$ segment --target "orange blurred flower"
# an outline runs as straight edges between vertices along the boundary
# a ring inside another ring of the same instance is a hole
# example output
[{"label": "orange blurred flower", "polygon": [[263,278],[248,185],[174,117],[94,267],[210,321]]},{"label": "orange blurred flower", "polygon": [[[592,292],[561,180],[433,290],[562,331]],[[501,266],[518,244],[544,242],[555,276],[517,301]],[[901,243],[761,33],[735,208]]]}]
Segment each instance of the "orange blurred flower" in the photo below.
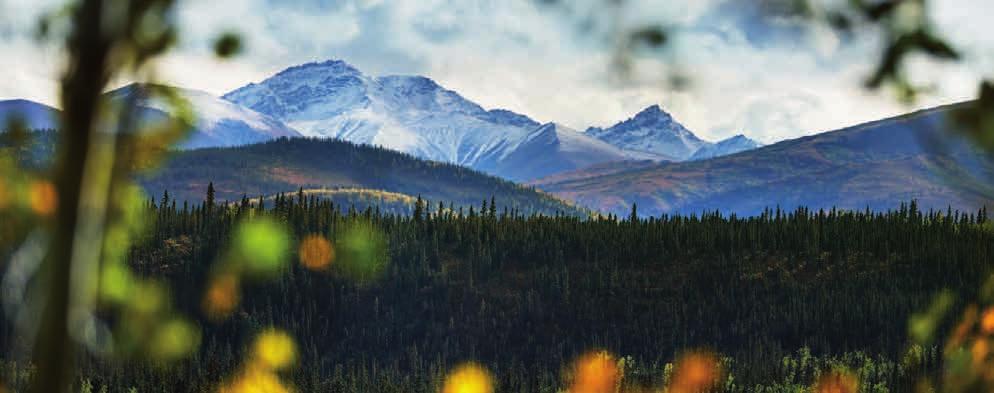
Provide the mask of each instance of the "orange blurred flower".
[{"label": "orange blurred flower", "polygon": [[482,367],[474,363],[468,363],[457,368],[448,375],[443,386],[442,393],[494,393],[493,384],[491,375]]},{"label": "orange blurred flower", "polygon": [[332,262],[335,256],[331,243],[323,237],[318,235],[309,235],[300,243],[298,252],[300,259],[302,265],[311,270],[320,271],[326,270]]},{"label": "orange blurred flower", "polygon": [[978,320],[978,310],[976,305],[971,305],[963,312],[963,317],[952,332],[951,336],[947,342],[945,350],[947,354],[959,349],[968,338],[970,334],[973,330]]},{"label": "orange blurred flower", "polygon": [[573,383],[569,391],[571,393],[612,393],[616,392],[622,376],[615,359],[610,354],[605,351],[597,351],[582,356],[576,363],[574,372],[575,372]]},{"label": "orange blurred flower", "polygon": [[210,317],[216,319],[223,319],[229,316],[237,306],[239,302],[239,279],[235,276],[230,274],[226,274],[217,277],[212,280],[205,296],[203,307],[206,314]]},{"label": "orange blurred flower", "polygon": [[[4,209],[8,206],[9,202],[9,195],[6,183],[0,178],[0,210]],[[0,389],[2,389],[2,386],[0,386]],[[0,393],[4,391],[0,390]]]},{"label": "orange blurred flower", "polygon": [[989,334],[994,334],[994,306],[987,308],[983,313],[981,319],[981,329],[984,333]]},{"label": "orange blurred flower", "polygon": [[990,348],[989,343],[986,339],[980,338],[975,341],[971,347],[972,362],[974,367],[980,369],[985,363],[987,358],[990,353]]},{"label": "orange blurred flower", "polygon": [[43,216],[49,216],[55,212],[57,205],[57,192],[54,185],[50,182],[46,181],[35,181],[30,184],[29,191],[29,203],[32,210],[37,214]]},{"label": "orange blurred flower", "polygon": [[716,386],[721,374],[718,358],[713,354],[701,352],[694,352],[683,356],[677,363],[673,374],[670,392],[677,393],[697,393],[707,391]]},{"label": "orange blurred flower", "polygon": [[844,372],[832,372],[820,378],[815,386],[814,391],[816,393],[858,393],[858,382],[855,376]]}]

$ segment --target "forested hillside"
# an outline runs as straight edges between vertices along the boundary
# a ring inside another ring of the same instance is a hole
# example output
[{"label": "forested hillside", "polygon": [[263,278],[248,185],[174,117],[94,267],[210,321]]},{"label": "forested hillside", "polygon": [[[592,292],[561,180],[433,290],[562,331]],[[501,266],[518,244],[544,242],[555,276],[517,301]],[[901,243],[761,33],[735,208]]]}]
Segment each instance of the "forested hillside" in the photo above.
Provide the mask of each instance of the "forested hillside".
[{"label": "forested hillside", "polygon": [[[385,195],[402,196],[412,200],[419,196],[459,207],[480,206],[482,202],[495,198],[500,201],[500,207],[516,210],[524,214],[539,213],[549,215],[561,214],[588,216],[592,212],[553,196],[460,166],[423,160],[390,150],[335,140],[298,138],[283,138],[260,144],[225,148],[212,148],[173,152],[163,165],[138,180],[148,194],[158,196],[168,190],[174,200],[195,202],[203,199],[209,184],[213,183],[217,200],[239,201],[244,197],[254,199],[271,197],[278,193],[295,192],[301,188],[312,190],[325,190],[324,195],[340,203],[352,200],[361,208],[379,203],[373,200]],[[57,132],[48,130],[31,132],[27,145],[12,144],[9,135],[0,133],[0,149],[14,145],[21,146],[18,152],[9,152],[26,166],[45,169],[53,157]],[[346,196],[342,190],[365,190]],[[333,194],[326,191],[339,190]]]},{"label": "forested hillside", "polygon": [[[172,371],[137,364],[124,368],[89,362],[80,377],[116,392],[135,385],[138,391],[208,391],[239,365],[239,350],[251,335],[268,325],[287,329],[299,341],[302,359],[289,379],[302,391],[367,392],[434,392],[441,375],[455,363],[476,359],[493,371],[502,392],[553,392],[562,387],[562,367],[590,349],[603,349],[626,358],[625,386],[661,386],[667,362],[689,348],[708,348],[724,355],[728,373],[721,390],[785,392],[807,387],[818,373],[843,364],[861,370],[861,385],[908,392],[920,375],[938,373],[941,350],[925,344],[910,361],[905,352],[914,341],[907,336],[909,316],[928,307],[937,293],[948,288],[971,300],[989,271],[994,239],[986,213],[920,212],[913,203],[888,213],[820,211],[769,211],[749,219],[714,214],[643,219],[539,217],[504,212],[491,204],[459,214],[432,201],[419,202],[411,216],[381,215],[372,210],[350,212],[314,194],[292,193],[258,202],[186,204],[163,198],[148,203],[157,224],[129,254],[130,264],[145,276],[167,279],[183,311],[198,316],[206,334],[199,355]],[[291,245],[313,233],[330,240],[338,256],[326,270],[294,264],[274,283],[247,283],[242,298],[227,320],[217,321],[204,312],[202,295],[237,223],[269,215],[292,232]],[[371,266],[359,280],[349,258],[356,251],[352,231],[359,226],[367,238],[363,260]],[[0,378],[19,382],[16,363],[0,368]],[[286,147],[285,140],[268,147]]]},{"label": "forested hillside", "polygon": [[237,200],[245,196],[251,197],[266,196],[281,192],[295,192],[301,187],[311,189],[338,187],[373,189],[468,206],[477,206],[494,196],[501,201],[501,206],[529,213],[585,215],[585,211],[567,204],[561,200],[525,187],[456,165],[427,161],[389,150],[334,140],[294,138],[277,140],[260,144],[231,148],[213,148],[175,153],[162,168],[140,182],[148,192],[156,195],[165,190],[171,191],[178,200],[200,201],[209,184],[213,182],[218,199]]}]

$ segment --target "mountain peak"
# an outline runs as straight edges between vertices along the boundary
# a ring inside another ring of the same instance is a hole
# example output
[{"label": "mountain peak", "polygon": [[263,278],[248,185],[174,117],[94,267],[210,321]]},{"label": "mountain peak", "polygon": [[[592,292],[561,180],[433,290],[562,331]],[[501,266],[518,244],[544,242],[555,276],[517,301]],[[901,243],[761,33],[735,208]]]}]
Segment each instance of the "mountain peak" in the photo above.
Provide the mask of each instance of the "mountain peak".
[{"label": "mountain peak", "polygon": [[724,139],[713,144],[702,146],[689,160],[700,160],[729,155],[758,148],[762,146],[760,143],[742,134],[738,134],[731,137]]},{"label": "mountain peak", "polygon": [[761,144],[753,139],[748,137],[743,134],[738,134],[727,138],[716,143],[729,145],[733,144],[738,145],[746,145],[756,147],[761,146]]},{"label": "mountain peak", "polygon": [[653,119],[660,118],[671,119],[671,115],[663,110],[658,104],[654,104],[637,113],[634,119]]},{"label": "mountain peak", "polygon": [[424,76],[412,75],[391,75],[378,78],[379,82],[396,88],[416,91],[429,91],[443,89],[439,84],[432,79]]},{"label": "mountain peak", "polygon": [[701,140],[666,112],[658,105],[651,105],[634,116],[607,129],[594,128],[588,129],[587,133],[619,148],[651,157],[669,160],[683,160],[689,158],[695,151],[708,143]]},{"label": "mountain peak", "polygon": [[752,139],[747,137],[743,134],[737,134],[725,139],[724,141],[730,141],[728,142],[735,141],[752,141]]},{"label": "mountain peak", "polygon": [[537,122],[527,116],[505,109],[491,109],[481,116],[488,121],[498,124],[511,125],[526,128],[531,128],[539,126]]},{"label": "mountain peak", "polygon": [[531,135],[548,134],[554,135],[562,131],[577,132],[561,124],[553,122],[549,122],[540,125],[532,131]]},{"label": "mountain peak", "polygon": [[276,74],[276,76],[284,76],[301,72],[316,73],[339,75],[358,75],[362,73],[357,68],[342,60],[328,60],[319,62],[312,62],[290,67]]}]

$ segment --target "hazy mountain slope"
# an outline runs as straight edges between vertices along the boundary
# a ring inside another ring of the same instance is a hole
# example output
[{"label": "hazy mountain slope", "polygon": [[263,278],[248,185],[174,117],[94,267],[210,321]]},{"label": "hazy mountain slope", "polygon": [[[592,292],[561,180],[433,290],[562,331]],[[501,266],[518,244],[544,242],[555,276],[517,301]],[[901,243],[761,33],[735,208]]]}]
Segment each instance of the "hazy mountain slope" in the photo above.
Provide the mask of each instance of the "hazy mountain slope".
[{"label": "hazy mountain slope", "polygon": [[[545,170],[533,173],[536,163],[532,156],[539,153],[549,155],[545,162],[558,170],[575,170],[590,162],[599,162],[604,159],[627,159],[582,133],[569,134],[569,142],[562,144],[562,137],[534,138],[541,125],[526,116],[502,109],[487,110],[428,78],[417,76],[397,76],[371,77],[343,61],[328,61],[291,67],[257,84],[251,84],[226,94],[224,98],[281,120],[308,136],[340,139],[356,143],[383,147],[431,160],[462,165],[512,180],[530,180],[549,173]],[[529,150],[530,154],[516,153],[518,148]],[[544,151],[539,144],[542,140],[548,143]]]},{"label": "hazy mountain slope", "polygon": [[602,141],[588,137],[573,129],[554,123],[550,123],[535,129],[517,145],[512,147],[511,152],[502,158],[490,172],[501,173],[506,178],[519,181],[537,178],[585,167],[598,163],[623,161],[628,159],[625,152]]},{"label": "hazy mountain slope", "polygon": [[255,198],[261,195],[295,191],[300,187],[309,189],[332,188],[358,188],[379,190],[412,196],[420,195],[433,201],[453,202],[458,205],[479,206],[481,202],[495,196],[499,205],[517,208],[524,212],[587,214],[581,210],[570,206],[555,198],[522,186],[455,165],[426,161],[393,151],[335,140],[297,138],[279,140],[239,147],[202,149],[178,152],[156,173],[140,181],[148,192],[158,196],[165,189],[177,198],[192,201],[202,201],[209,181],[214,183],[217,197],[221,199],[239,199],[244,195]]},{"label": "hazy mountain slope", "polygon": [[691,156],[689,160],[699,160],[718,157],[737,153],[754,149],[763,145],[758,142],[740,134],[735,136],[722,140],[713,144],[704,145]]},{"label": "hazy mountain slope", "polygon": [[[190,89],[174,88],[179,95],[188,101],[194,113],[196,124],[188,137],[180,144],[179,148],[188,149],[207,147],[217,147],[236,146],[260,142],[280,137],[302,136],[298,132],[278,120],[204,92]],[[108,93],[113,99],[123,100],[138,94],[138,105],[142,110],[141,118],[151,123],[165,116],[171,115],[172,108],[161,100],[145,98],[147,86],[132,84]]]},{"label": "hazy mountain slope", "polygon": [[617,147],[634,153],[632,157],[672,161],[679,161],[688,159],[699,149],[709,143],[700,139],[657,105],[652,105],[637,114],[633,117],[608,128],[589,128],[585,133]]},{"label": "hazy mountain slope", "polygon": [[56,109],[43,104],[27,100],[16,99],[18,100],[6,100],[0,101],[0,130],[4,129],[10,121],[16,117],[25,122],[28,129],[53,129],[57,127],[60,111]]},{"label": "hazy mountain slope", "polygon": [[949,134],[948,112],[957,107],[951,106],[924,111],[840,130],[783,142],[730,156],[700,161],[651,165],[622,163],[601,165],[595,172],[580,171],[551,177],[534,182],[542,189],[585,205],[621,214],[628,212],[632,203],[637,203],[641,213],[652,215],[679,212],[684,213],[717,210],[755,215],[765,207],[780,206],[790,208],[802,205],[814,208],[887,209],[916,198],[923,207],[975,209],[994,199],[994,188],[988,186],[994,178],[994,167],[986,153],[979,152],[958,136]]}]

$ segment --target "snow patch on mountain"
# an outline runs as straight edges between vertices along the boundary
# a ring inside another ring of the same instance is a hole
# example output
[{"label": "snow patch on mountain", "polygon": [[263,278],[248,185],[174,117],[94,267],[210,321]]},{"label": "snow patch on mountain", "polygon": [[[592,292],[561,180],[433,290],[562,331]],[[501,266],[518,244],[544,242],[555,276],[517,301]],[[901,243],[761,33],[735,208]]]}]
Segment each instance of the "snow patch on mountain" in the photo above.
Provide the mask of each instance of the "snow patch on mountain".
[{"label": "snow patch on mountain", "polygon": [[[181,143],[180,148],[189,149],[195,148],[236,146],[261,142],[281,137],[300,137],[300,133],[276,119],[202,91],[189,89],[171,88],[182,98],[188,102],[193,112],[195,120],[194,128],[188,138]],[[113,100],[124,100],[132,97],[136,99],[136,104],[142,111],[140,118],[147,123],[151,123],[165,116],[173,115],[174,108],[161,98],[147,98],[148,85],[132,84],[108,93]]]},{"label": "snow patch on mountain", "polygon": [[[307,136],[339,139],[401,151],[420,158],[462,165],[513,180],[527,180],[544,176],[550,168],[557,170],[575,170],[585,165],[613,160],[630,160],[683,161],[710,143],[700,139],[656,105],[650,106],[632,118],[606,129],[592,128],[582,133],[553,123],[543,125],[524,115],[502,109],[486,109],[426,77],[397,75],[375,77],[367,75],[344,61],[332,60],[291,67],[263,81],[242,87],[222,96],[227,100],[278,119]],[[523,171],[525,167],[534,169],[533,175]],[[552,159],[536,158],[535,154]]]},{"label": "snow patch on mountain", "polygon": [[368,144],[405,152],[421,158],[464,165],[499,175],[496,168],[506,168],[508,163],[501,163],[540,124],[526,116],[502,109],[487,110],[475,103],[425,77],[398,75],[371,77],[342,61],[328,61],[289,68],[257,84],[251,84],[227,94],[222,98],[280,119],[307,136],[336,138],[362,144]]}]

